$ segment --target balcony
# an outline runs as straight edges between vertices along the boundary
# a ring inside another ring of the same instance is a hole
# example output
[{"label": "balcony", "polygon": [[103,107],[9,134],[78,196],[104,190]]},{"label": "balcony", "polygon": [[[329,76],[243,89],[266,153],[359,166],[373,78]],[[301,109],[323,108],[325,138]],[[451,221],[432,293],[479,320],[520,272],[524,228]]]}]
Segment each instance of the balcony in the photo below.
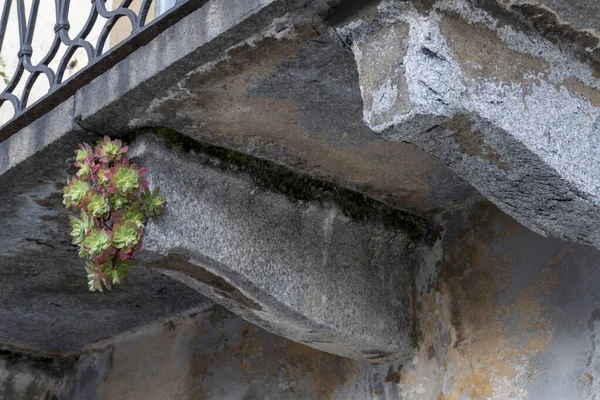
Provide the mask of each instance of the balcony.
[{"label": "balcony", "polygon": [[[592,397],[599,378],[589,340],[597,334],[596,267],[600,242],[596,162],[598,108],[597,55],[592,23],[565,2],[555,13],[528,3],[470,2],[282,0],[88,1],[0,0],[0,52],[4,81],[0,83],[0,197],[0,393],[16,399],[46,395],[61,398],[391,398],[552,398],[552,391]],[[62,192],[77,143],[106,135],[126,141],[135,160],[147,168],[152,186],[160,186],[170,204],[164,217],[150,224],[130,280],[108,294],[88,293],[82,261],[70,243]],[[572,352],[572,364],[551,362]],[[590,2],[576,1],[588,13],[596,12]]]}]

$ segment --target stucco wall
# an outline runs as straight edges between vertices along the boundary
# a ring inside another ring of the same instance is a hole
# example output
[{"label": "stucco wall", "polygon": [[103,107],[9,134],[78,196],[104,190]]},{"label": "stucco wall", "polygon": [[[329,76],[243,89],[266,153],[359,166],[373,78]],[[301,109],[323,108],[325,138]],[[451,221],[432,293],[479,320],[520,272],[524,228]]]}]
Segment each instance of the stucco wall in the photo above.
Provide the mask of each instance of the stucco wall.
[{"label": "stucco wall", "polygon": [[596,351],[599,321],[600,252],[592,248],[543,237],[528,230],[486,201],[470,208],[445,215],[442,225],[438,261],[423,264],[420,277],[419,301],[421,336],[418,355],[402,370],[400,384],[403,399],[453,399],[526,399],[545,400],[596,399],[600,391],[599,379],[600,365]]}]

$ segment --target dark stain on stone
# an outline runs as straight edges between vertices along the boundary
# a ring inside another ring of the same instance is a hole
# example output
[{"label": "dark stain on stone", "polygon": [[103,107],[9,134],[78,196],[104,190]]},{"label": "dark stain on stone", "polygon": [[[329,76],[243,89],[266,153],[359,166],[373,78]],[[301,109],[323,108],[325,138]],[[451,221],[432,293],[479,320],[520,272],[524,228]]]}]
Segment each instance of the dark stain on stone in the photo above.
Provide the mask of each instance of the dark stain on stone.
[{"label": "dark stain on stone", "polygon": [[53,394],[49,391],[47,391],[45,396],[44,399],[47,400],[59,400],[59,397],[55,394]]},{"label": "dark stain on stone", "polygon": [[[58,400],[59,396],[62,396],[68,391],[73,379],[79,355],[65,356],[49,356],[10,349],[0,349],[0,358],[3,362],[5,367],[5,373],[0,379],[0,393],[2,393],[2,399],[23,398],[40,398],[52,400]],[[21,374],[35,378],[26,386],[14,384]]]},{"label": "dark stain on stone", "polygon": [[57,248],[55,246],[42,240],[34,238],[25,238],[25,241],[32,243],[34,243],[40,246],[45,246],[53,249]]},{"label": "dark stain on stone", "polygon": [[171,320],[169,320],[166,324],[167,328],[171,331],[175,331],[176,330],[176,326],[174,322]]},{"label": "dark stain on stone", "polygon": [[456,331],[455,347],[461,346],[466,339],[465,334],[469,330],[464,327],[469,323],[480,323],[488,320],[488,315],[491,315],[497,291],[497,285],[490,269],[491,262],[485,255],[486,249],[490,248],[495,233],[488,228],[490,224],[501,212],[488,203],[479,203],[469,217],[469,225],[465,226],[458,234],[459,240],[448,245],[449,250],[445,251],[443,260],[438,279],[438,289],[445,286],[451,294],[452,302],[450,308],[451,322]]},{"label": "dark stain on stone", "polygon": [[421,48],[421,52],[430,58],[437,59],[442,61],[446,61],[446,58],[439,54],[426,47],[422,46]]},{"label": "dark stain on stone", "polygon": [[47,209],[54,210],[59,210],[63,208],[62,202],[63,198],[63,194],[60,192],[54,192],[47,197],[43,199],[36,199],[35,202],[39,205]]},{"label": "dark stain on stone", "polygon": [[435,354],[435,349],[433,345],[431,345],[428,349],[428,359],[430,360],[434,358],[436,353]]},{"label": "dark stain on stone", "polygon": [[548,7],[532,2],[516,4],[510,4],[496,0],[469,0],[494,16],[498,21],[497,27],[510,26],[517,30],[523,31],[528,34],[532,31],[536,31],[545,38],[556,44],[564,50],[571,51],[582,61],[592,65],[596,78],[600,78],[600,49],[597,48],[600,38],[590,30],[577,30],[568,23],[560,21],[557,14]]},{"label": "dark stain on stone", "polygon": [[399,384],[401,383],[401,374],[400,372],[391,370],[392,371],[389,371],[387,376],[385,377],[385,381],[386,383]]},{"label": "dark stain on stone", "polygon": [[502,161],[498,152],[485,143],[484,137],[481,131],[471,122],[467,116],[463,115],[457,115],[448,121],[440,125],[440,128],[452,130],[455,140],[459,147],[461,152],[470,156],[482,158],[489,161],[503,171],[510,171],[510,165]]},{"label": "dark stain on stone", "polygon": [[189,262],[189,257],[176,253],[171,253],[164,258],[148,264],[149,268],[157,268],[182,272],[195,279],[212,287],[217,293],[226,298],[232,300],[245,307],[257,311],[262,311],[262,307],[255,301],[245,296],[234,286],[221,277],[216,275],[202,267]]},{"label": "dark stain on stone", "polygon": [[381,350],[374,349],[372,350],[366,350],[361,353],[365,355],[369,355],[371,356],[366,359],[374,362],[381,361],[392,355],[392,353],[383,351]]},{"label": "dark stain on stone", "polygon": [[565,87],[569,90],[574,93],[582,96],[589,101],[592,105],[596,107],[600,107],[600,91],[597,89],[589,86],[582,82],[578,79],[571,77],[561,82],[561,84],[556,86],[558,90],[561,85]]},{"label": "dark stain on stone", "polygon": [[594,326],[595,322],[600,320],[600,309],[594,309],[591,313],[588,322],[588,329],[590,333],[590,350],[588,354],[586,365],[587,367],[591,366],[596,356],[596,331]]},{"label": "dark stain on stone", "polygon": [[501,82],[516,82],[527,83],[525,78],[527,74],[540,75],[548,75],[550,67],[548,63],[543,59],[528,53],[520,52],[510,48],[498,35],[494,30],[482,23],[472,23],[458,14],[448,13],[442,19],[440,26],[442,31],[449,41],[450,46],[465,74],[472,79],[491,79]]},{"label": "dark stain on stone", "polygon": [[371,355],[371,354],[388,356],[393,354],[381,350],[373,349],[371,350],[364,350],[362,353],[366,355]]},{"label": "dark stain on stone", "polygon": [[342,25],[360,17],[364,17],[367,19],[372,19],[375,15],[377,11],[376,8],[378,1],[374,0],[348,0],[341,3],[328,9],[323,17],[325,23],[331,26],[337,26]]},{"label": "dark stain on stone", "polygon": [[557,14],[550,9],[534,3],[526,3],[524,4],[514,4],[510,6],[509,10],[515,13],[519,16],[524,19],[526,23],[535,29],[546,38],[558,45],[570,50],[575,49],[577,54],[582,61],[591,62],[594,68],[594,74],[596,78],[600,78],[600,51],[597,47],[600,41],[600,38],[590,30],[576,30],[570,24],[560,21]]}]

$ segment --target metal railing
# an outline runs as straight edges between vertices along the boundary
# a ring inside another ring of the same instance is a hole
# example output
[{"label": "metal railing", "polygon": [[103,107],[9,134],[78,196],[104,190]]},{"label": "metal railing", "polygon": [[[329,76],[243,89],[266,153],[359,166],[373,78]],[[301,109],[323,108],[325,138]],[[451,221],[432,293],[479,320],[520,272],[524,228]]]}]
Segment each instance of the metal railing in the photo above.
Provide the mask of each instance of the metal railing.
[{"label": "metal railing", "polygon": [[[53,18],[47,15],[52,7],[48,3],[53,0],[45,0],[40,9],[40,0],[31,0],[26,4],[25,0],[4,0],[0,22],[0,53],[5,64],[9,64],[10,57],[18,58],[15,70],[2,71],[8,78],[8,83],[0,94],[0,106],[9,101],[14,111],[14,115],[7,123],[0,127],[0,142],[53,108],[72,95],[81,87],[101,74],[141,46],[145,44],[186,15],[201,7],[208,0],[177,0],[173,7],[150,23],[147,16],[155,0],[141,0],[136,3],[137,12],[131,7],[133,0],[121,0],[119,5],[109,10],[104,0],[77,0],[76,8],[89,7],[87,19],[78,33],[73,34],[70,30],[69,12],[71,5],[71,0],[54,0],[54,23],[52,43],[38,62],[32,62],[32,55],[36,52],[33,41],[36,24],[45,10],[44,18]],[[107,41],[117,22],[123,18],[128,19],[131,26],[131,32],[127,38],[108,50]],[[6,42],[9,17],[13,23],[16,15],[18,29],[18,52],[11,54],[1,51]],[[77,49],[84,49],[88,61],[85,67],[70,77],[65,78],[65,72]],[[47,93],[33,104],[29,102],[32,89],[39,79],[46,79],[49,87]],[[101,31],[95,40],[91,40],[90,34],[93,29]],[[58,52],[62,46],[62,55]]]}]

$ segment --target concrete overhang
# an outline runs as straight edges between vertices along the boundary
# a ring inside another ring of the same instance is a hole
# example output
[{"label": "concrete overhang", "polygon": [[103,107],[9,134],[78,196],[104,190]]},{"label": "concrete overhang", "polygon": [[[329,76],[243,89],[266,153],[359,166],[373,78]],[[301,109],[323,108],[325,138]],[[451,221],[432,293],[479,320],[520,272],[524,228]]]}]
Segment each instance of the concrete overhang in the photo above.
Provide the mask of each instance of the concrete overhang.
[{"label": "concrete overhang", "polygon": [[[60,193],[76,143],[104,134],[125,136],[149,170],[151,180],[164,189],[171,205],[163,222],[149,229],[139,264],[157,268],[266,329],[329,352],[373,363],[412,356],[415,344],[413,286],[414,267],[429,233],[428,215],[479,196],[432,157],[407,144],[390,147],[362,124],[358,76],[351,53],[345,50],[323,19],[333,13],[325,2],[284,2],[223,3],[214,1],[184,19],[83,88],[72,97],[0,144],[3,193],[8,205],[3,221],[2,265],[12,269],[23,267],[44,269],[40,256],[53,266],[43,274],[32,272],[26,286],[43,298],[36,285],[48,285],[47,272],[76,264],[76,254],[68,242],[66,214],[61,208]],[[205,95],[190,93],[180,80],[189,81],[193,91],[216,90],[232,79],[238,82],[265,77],[266,92],[239,85],[237,104],[224,104],[231,95],[221,89],[205,107],[197,102]],[[169,143],[192,148],[192,155],[164,149],[155,139],[135,139],[147,125],[165,125],[181,131],[186,137],[164,128],[150,130]],[[214,128],[202,128],[190,118],[208,118],[218,122]],[[33,331],[41,326],[15,315],[15,323]],[[328,74],[313,97],[314,83],[306,77]],[[81,307],[102,308],[87,294]],[[190,308],[205,300],[199,296],[190,299]],[[15,337],[9,334],[3,340],[8,347]],[[149,313],[144,324],[161,317]],[[294,94],[300,95],[296,102],[283,100]],[[178,286],[169,289],[172,296],[179,296]],[[53,350],[40,341],[39,351]],[[220,162],[209,150],[225,156]],[[52,319],[41,309],[40,318]],[[97,337],[81,339],[93,344]],[[119,301],[108,294],[106,302]],[[85,284],[73,290],[85,291]]]},{"label": "concrete overhang", "polygon": [[[75,95],[0,144],[0,184],[5,204],[0,265],[19,277],[6,285],[36,294],[45,306],[27,311],[50,323],[53,309],[45,304],[51,286],[59,293],[75,272],[60,274],[77,266],[75,254],[68,244],[64,213],[57,197],[75,143],[107,134],[132,138],[153,130],[167,140],[169,129],[144,129],[149,126],[167,127],[194,140],[195,146],[217,148],[223,154],[236,154],[247,165],[266,160],[294,175],[303,185],[316,179],[347,199],[366,198],[369,210],[358,218],[329,196],[298,199],[288,186],[275,188],[255,184],[252,171],[196,151],[167,150],[155,136],[139,137],[132,147],[150,171],[151,180],[165,189],[171,208],[163,220],[149,227],[144,261],[267,329],[330,352],[371,362],[409,356],[412,351],[414,269],[421,265],[429,248],[430,222],[435,215],[481,198],[479,192],[534,231],[598,246],[596,171],[598,103],[595,52],[582,47],[580,37],[571,36],[568,43],[552,37],[519,3],[484,2],[482,10],[467,2],[429,2],[223,1],[213,1],[187,17],[80,90]],[[57,296],[88,317],[94,308],[107,313],[111,303],[129,295],[143,300],[164,286],[178,302],[165,313],[201,306],[206,301],[182,284],[140,269],[133,283],[102,299],[85,293],[85,286],[70,286]],[[109,335],[162,317],[149,309],[145,317],[102,334]],[[592,27],[571,14],[573,31]],[[40,326],[19,318],[13,326],[34,330]],[[525,18],[520,24],[505,24],[507,15]],[[399,214],[403,226],[385,226]],[[8,330],[3,339],[6,345],[16,340]],[[539,31],[526,31],[527,23],[537,26]]]}]

